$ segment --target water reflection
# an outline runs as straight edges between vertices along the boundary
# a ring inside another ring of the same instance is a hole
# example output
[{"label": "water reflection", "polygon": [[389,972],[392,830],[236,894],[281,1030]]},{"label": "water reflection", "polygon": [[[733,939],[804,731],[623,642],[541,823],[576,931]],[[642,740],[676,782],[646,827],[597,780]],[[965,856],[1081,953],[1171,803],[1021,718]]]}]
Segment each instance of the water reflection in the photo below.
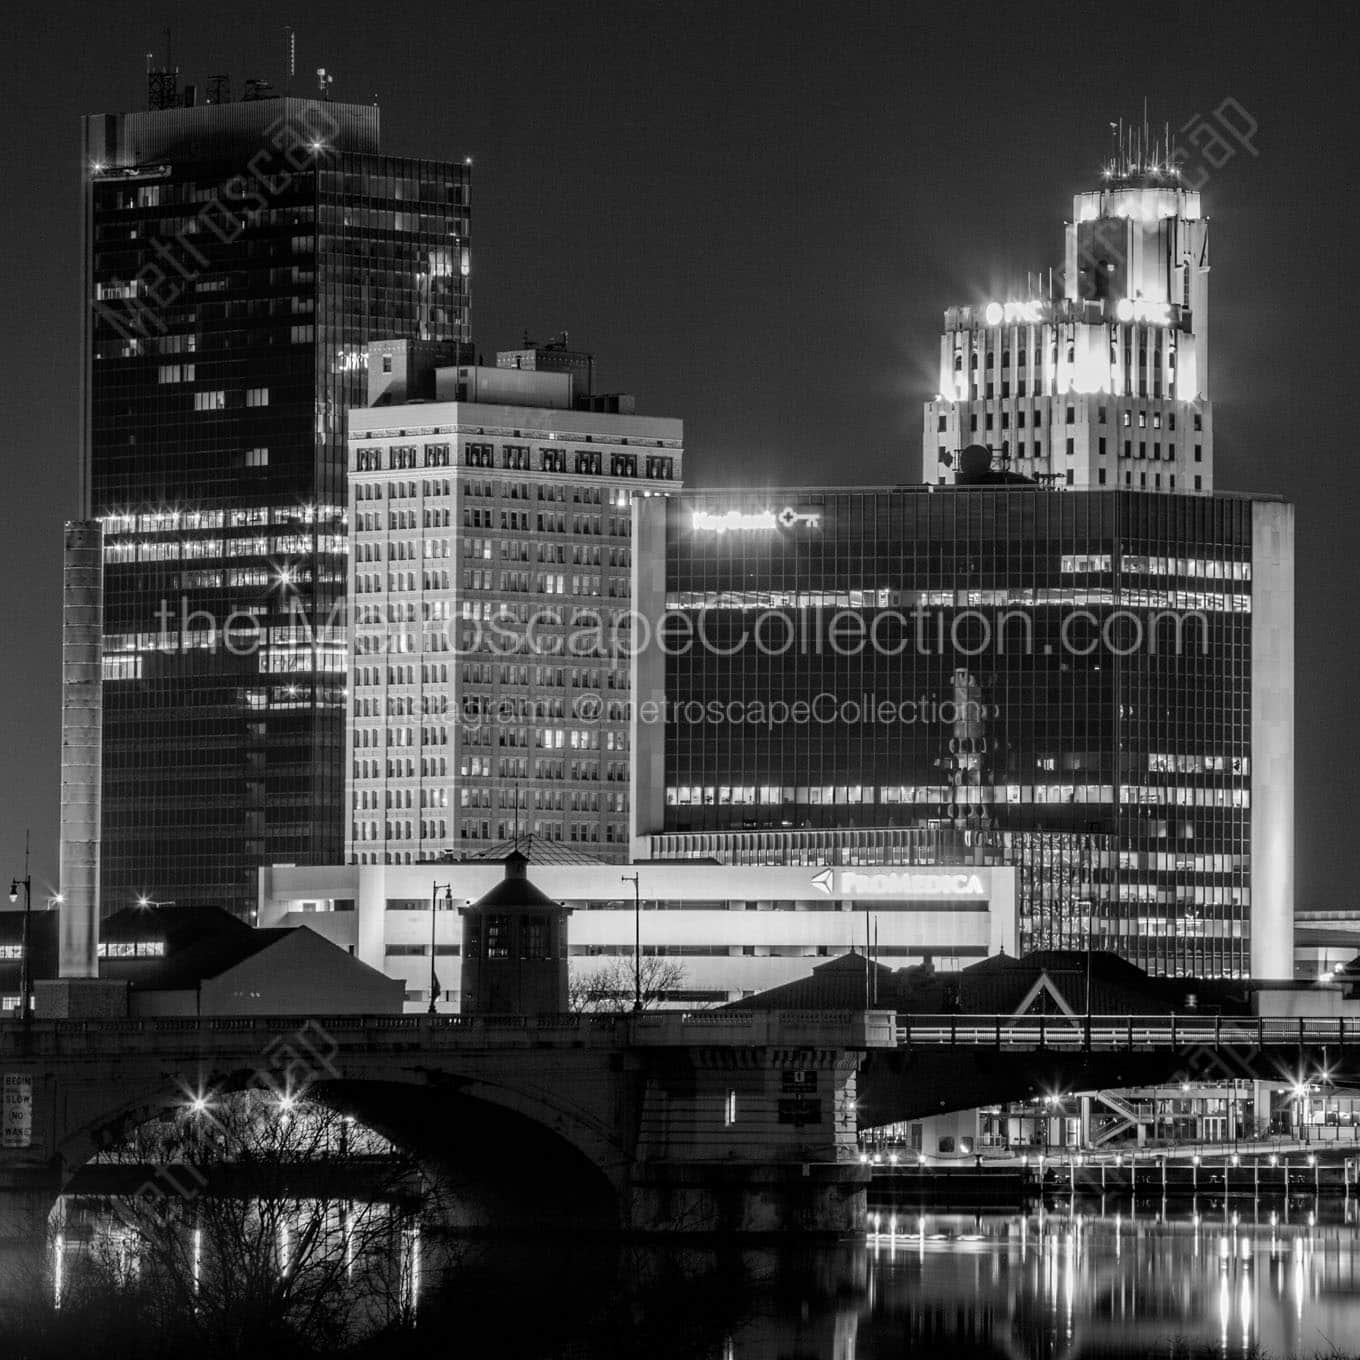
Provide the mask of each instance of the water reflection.
[{"label": "water reflection", "polygon": [[[392,1209],[385,1247],[387,1273],[378,1278],[346,1257],[345,1287],[358,1291],[375,1278],[391,1281],[398,1325],[374,1354],[404,1355],[457,1336],[495,1340],[498,1357],[648,1356],[681,1360],[868,1360],[890,1355],[1059,1360],[1175,1353],[1224,1357],[1309,1356],[1346,1346],[1360,1331],[1360,1234],[1341,1205],[1200,1202],[1183,1212],[1111,1199],[1104,1202],[1071,1200],[1023,1214],[937,1214],[906,1208],[880,1213],[866,1238],[800,1248],[623,1244],[615,1240],[506,1237],[472,1240],[446,1233],[431,1215],[414,1218]],[[64,1205],[46,1250],[43,1290],[62,1292],[94,1253],[135,1278],[144,1267],[123,1237],[116,1205],[88,1201]],[[288,1272],[299,1248],[289,1220],[274,1249],[277,1271]],[[194,1281],[207,1283],[213,1256],[195,1237],[190,1248]],[[347,1219],[337,1213],[328,1229],[348,1252]]]},{"label": "water reflection", "polygon": [[1022,1216],[922,1215],[906,1226],[886,1214],[868,1243],[878,1300],[894,1304],[877,1308],[863,1319],[878,1344],[890,1325],[898,1325],[893,1339],[911,1343],[954,1337],[976,1353],[1027,1357],[1147,1355],[1177,1340],[1187,1348],[1225,1356],[1313,1355],[1360,1331],[1360,1235],[1344,1220],[1319,1225],[1317,1209],[1295,1210],[1287,1224],[1279,1211],[1232,1211],[1218,1204],[1179,1215],[1139,1212],[1129,1203],[1102,1206],[1074,1202]]}]

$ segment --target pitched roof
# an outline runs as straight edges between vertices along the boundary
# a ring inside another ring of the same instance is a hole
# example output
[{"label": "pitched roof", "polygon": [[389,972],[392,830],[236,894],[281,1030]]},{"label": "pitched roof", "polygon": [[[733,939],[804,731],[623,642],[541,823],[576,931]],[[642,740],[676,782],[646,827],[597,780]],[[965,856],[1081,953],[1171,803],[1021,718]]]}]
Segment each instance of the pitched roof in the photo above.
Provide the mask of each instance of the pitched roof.
[{"label": "pitched roof", "polygon": [[[811,974],[732,1003],[721,1009],[744,1010],[864,1010],[866,1000],[866,960],[862,953],[854,951],[824,960],[813,968]],[[880,1005],[893,1009],[897,992],[897,976],[894,971],[880,964],[871,964],[868,979],[870,994],[876,987]]]},{"label": "pitched roof", "polygon": [[512,848],[504,858],[505,876],[479,899],[463,910],[467,912],[478,912],[490,909],[500,910],[526,908],[568,910],[544,893],[527,879],[528,858],[519,850]]},{"label": "pitched roof", "polygon": [[1214,1006],[1225,1011],[1245,1008],[1247,1003],[1241,985],[1230,980],[1154,977],[1122,957],[1105,951],[1049,950],[1018,956],[996,955],[964,968],[959,975],[958,1008],[964,1013],[1009,1014],[1025,1003],[1038,982],[1045,980],[1044,994],[1033,997],[1031,1009],[1054,1011],[1062,1009],[1051,992],[1055,991],[1072,1011],[1085,1012],[1088,968],[1092,1011],[1103,1014],[1169,1013],[1196,1006]]},{"label": "pitched roof", "polygon": [[146,940],[164,940],[168,950],[176,949],[207,936],[228,936],[252,933],[252,927],[240,918],[221,908],[213,906],[150,906],[123,908],[104,918],[99,925],[100,939],[111,941]]},{"label": "pitched roof", "polygon": [[136,990],[183,990],[195,988],[201,982],[218,976],[289,935],[292,928],[284,927],[257,929],[246,927],[241,932],[231,931],[207,933],[177,946],[168,943],[165,956],[145,958],[104,958],[100,960],[100,977],[127,980]]}]

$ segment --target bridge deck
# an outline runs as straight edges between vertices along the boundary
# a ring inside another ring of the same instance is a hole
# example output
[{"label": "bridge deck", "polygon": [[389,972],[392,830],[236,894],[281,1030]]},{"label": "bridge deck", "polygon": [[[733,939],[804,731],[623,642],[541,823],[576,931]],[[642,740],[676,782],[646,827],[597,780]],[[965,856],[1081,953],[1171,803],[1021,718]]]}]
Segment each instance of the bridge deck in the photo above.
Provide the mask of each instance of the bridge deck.
[{"label": "bridge deck", "polygon": [[708,1011],[680,1012],[657,1011],[608,1015],[586,1014],[516,1016],[400,1015],[158,1017],[0,1022],[0,1057],[193,1046],[199,1049],[250,1049],[302,1038],[313,1047],[388,1049],[393,1048],[449,1049],[551,1047],[608,1047],[807,1046],[857,1049],[894,1046],[896,1034],[892,1012],[831,1012],[809,1011],[755,1012]]}]

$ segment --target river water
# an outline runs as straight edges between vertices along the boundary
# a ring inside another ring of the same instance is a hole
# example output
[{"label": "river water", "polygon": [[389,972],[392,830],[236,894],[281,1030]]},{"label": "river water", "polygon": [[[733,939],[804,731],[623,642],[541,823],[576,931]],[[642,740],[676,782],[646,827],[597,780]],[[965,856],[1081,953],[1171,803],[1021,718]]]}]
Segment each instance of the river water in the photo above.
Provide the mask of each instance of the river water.
[{"label": "river water", "polygon": [[[473,1343],[497,1357],[647,1357],[658,1360],[877,1360],[881,1357],[1139,1357],[1152,1356],[1283,1357],[1360,1352],[1360,1233],[1352,1201],[1304,1199],[1136,1205],[1111,1198],[1051,1201],[1026,1213],[881,1213],[867,1236],[810,1246],[639,1244],[592,1238],[454,1238],[429,1223],[394,1227],[391,1245],[408,1329],[365,1355],[450,1354]],[[121,1251],[116,1204],[93,1201],[66,1205],[63,1235],[25,1257],[6,1252],[3,1294],[46,1306],[79,1274],[80,1260],[112,1244]]]}]

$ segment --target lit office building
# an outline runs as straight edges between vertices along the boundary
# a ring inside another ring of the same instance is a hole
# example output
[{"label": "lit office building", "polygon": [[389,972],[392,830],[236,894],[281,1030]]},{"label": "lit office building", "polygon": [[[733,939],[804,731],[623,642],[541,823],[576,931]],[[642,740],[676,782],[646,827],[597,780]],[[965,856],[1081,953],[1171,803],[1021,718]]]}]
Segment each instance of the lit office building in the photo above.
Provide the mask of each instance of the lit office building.
[{"label": "lit office building", "polygon": [[85,119],[86,423],[82,501],[105,530],[102,909],[113,911],[139,896],[250,911],[259,863],[337,861],[344,850],[346,505],[345,411],[363,400],[367,341],[378,336],[408,335],[453,342],[468,341],[469,166],[380,154],[377,107],[259,96],[233,102],[218,77],[205,105],[165,71],[151,73],[152,110]]},{"label": "lit office building", "polygon": [[631,401],[577,392],[573,372],[449,365],[437,346],[395,340],[373,345],[369,358],[370,407],[349,412],[352,654],[350,677],[350,817],[345,859],[362,864],[409,863],[472,852],[522,832],[617,860],[627,856],[629,662],[618,620],[631,610],[632,501],[679,489],[683,460],[681,420],[618,413]]},{"label": "lit office building", "polygon": [[689,493],[637,506],[635,600],[655,639],[634,658],[634,859],[715,858],[735,864],[1012,863],[1018,870],[1019,948],[1111,948],[1154,974],[1292,976],[1292,508],[1269,498],[1051,491],[1032,486]]},{"label": "lit office building", "polygon": [[1121,152],[1106,165],[1100,187],[1074,195],[1072,219],[1067,223],[1063,275],[1035,275],[1009,295],[948,308],[941,338],[937,395],[924,406],[922,476],[928,483],[953,484],[960,451],[972,443],[989,447],[997,464],[1029,477],[1078,488],[1115,487],[1167,492],[1213,491],[1213,436],[1208,363],[1208,228],[1197,191],[1184,188],[1166,152]]}]

